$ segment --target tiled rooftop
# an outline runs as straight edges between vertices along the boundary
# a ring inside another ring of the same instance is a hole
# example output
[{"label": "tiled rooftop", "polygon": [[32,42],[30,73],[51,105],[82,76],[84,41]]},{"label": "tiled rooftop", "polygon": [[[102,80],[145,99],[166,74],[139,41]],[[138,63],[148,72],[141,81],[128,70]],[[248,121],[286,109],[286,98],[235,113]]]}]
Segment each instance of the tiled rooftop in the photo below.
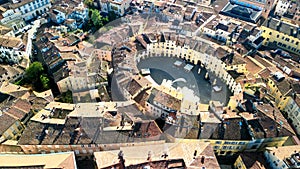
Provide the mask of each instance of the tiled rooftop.
[{"label": "tiled rooftop", "polygon": [[258,110],[259,111],[257,116],[260,118],[259,122],[263,129],[263,132],[266,134],[262,137],[269,138],[281,136],[291,136],[295,135],[295,132],[294,131],[287,121],[283,116],[280,111],[276,108],[274,108],[269,105],[258,105],[256,106]]},{"label": "tiled rooftop", "polygon": [[248,140],[251,138],[248,131],[246,124],[242,118],[226,118],[228,119],[224,119],[224,121],[223,125],[219,125],[217,129],[214,133],[211,138],[213,139],[217,139],[234,140]]},{"label": "tiled rooftop", "polygon": [[[97,165],[99,168],[103,168],[119,164],[118,153],[122,152],[126,167],[133,168],[141,167],[147,165],[159,167],[163,165],[167,164],[168,168],[173,167],[181,167],[185,166],[189,168],[201,168],[203,167],[211,169],[215,169],[220,168],[212,149],[209,145],[210,144],[197,141],[192,142],[186,141],[183,143],[180,142],[176,143],[170,143],[160,144],[149,146],[123,147],[118,150],[102,152],[98,152],[94,154],[96,159]],[[164,158],[164,154],[168,155]],[[146,160],[150,158],[152,161]]]},{"label": "tiled rooftop", "polygon": [[12,117],[9,115],[5,113],[4,112],[1,116],[0,114],[0,119],[1,123],[0,128],[0,135],[2,135],[12,124],[16,122],[17,119]]},{"label": "tiled rooftop", "polygon": [[9,48],[17,48],[17,49],[21,47],[22,45],[22,40],[19,38],[7,36],[0,36],[0,46],[6,47]]},{"label": "tiled rooftop", "polygon": [[91,143],[91,139],[87,136],[85,132],[80,126],[80,122],[81,121],[76,118],[68,118],[68,119],[65,124],[66,125],[48,124],[43,124],[38,122],[34,122],[32,121],[28,123],[28,126],[23,133],[19,141],[19,144],[24,145],[28,144],[29,145],[36,144],[34,145],[41,144],[47,145],[59,144],[57,145],[64,144],[87,144]]},{"label": "tiled rooftop", "polygon": [[46,154],[25,155],[17,154],[14,155],[10,154],[1,154],[0,157],[0,168],[29,168],[65,168],[74,169],[78,168],[76,166],[75,157],[73,152],[68,152],[64,153]]},{"label": "tiled rooftop", "polygon": [[[278,19],[270,17],[271,18],[269,18],[264,22],[263,26],[267,27],[276,31],[277,29],[280,33],[281,32],[290,36],[294,36],[296,32],[296,34],[297,36],[295,37],[299,39],[300,38],[300,34],[298,28],[299,30],[299,26],[293,25],[293,24],[278,20]],[[298,34],[297,32],[298,30]]]}]

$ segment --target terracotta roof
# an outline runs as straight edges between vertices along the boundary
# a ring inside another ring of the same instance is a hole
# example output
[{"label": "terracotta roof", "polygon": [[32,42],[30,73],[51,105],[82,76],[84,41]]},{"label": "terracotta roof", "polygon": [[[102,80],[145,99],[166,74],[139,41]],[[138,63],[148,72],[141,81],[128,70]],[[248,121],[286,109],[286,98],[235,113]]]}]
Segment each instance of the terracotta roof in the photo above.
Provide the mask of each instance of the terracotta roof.
[{"label": "terracotta roof", "polygon": [[254,60],[247,57],[245,58],[246,64],[246,68],[250,73],[255,74],[256,74],[262,70],[262,69],[258,64],[253,61]]},{"label": "terracotta roof", "polygon": [[14,107],[19,109],[25,112],[29,112],[31,108],[31,106],[30,102],[26,101],[28,100],[19,99],[15,102]]},{"label": "terracotta roof", "polygon": [[289,94],[288,93],[292,88],[291,84],[290,83],[287,79],[282,80],[281,82],[277,82],[273,77],[270,78],[273,80],[276,85],[278,89],[281,93],[283,95]]},{"label": "terracotta roof", "polygon": [[[162,132],[158,126],[155,121],[151,120],[152,121],[146,120],[142,120],[144,121],[139,121],[135,122],[133,127],[129,129],[123,130],[117,131],[119,130],[112,130],[104,131],[97,137],[96,138],[95,142],[99,144],[123,143],[136,142],[155,141],[162,140]],[[90,127],[86,129],[85,130],[89,133],[94,133],[91,135],[95,135],[95,130],[91,128],[92,124],[90,122]],[[94,124],[98,126],[98,121]],[[118,127],[122,129],[122,126]]]},{"label": "terracotta roof", "polygon": [[253,153],[249,153],[243,152],[245,153],[240,154],[241,159],[242,157],[243,162],[245,165],[247,169],[264,169],[268,168],[268,166],[266,162],[263,154],[261,153],[256,153],[258,152]]},{"label": "terracotta roof", "polygon": [[294,145],[292,146],[273,147],[268,147],[267,150],[268,151],[276,156],[278,159],[283,160],[288,157],[295,153],[295,151],[298,152],[300,151],[300,149],[299,145]]},{"label": "terracotta roof", "polygon": [[178,99],[162,91],[156,90],[156,93],[154,93],[154,97],[153,101],[154,101],[163,105],[171,109],[176,110],[180,110],[181,104],[181,100]]},{"label": "terracotta roof", "polygon": [[29,112],[25,112],[21,110],[14,107],[13,107],[9,109],[6,113],[15,118],[16,119],[21,119]]},{"label": "terracotta roof", "polygon": [[[167,164],[168,168],[173,167],[180,167],[187,166],[187,168],[200,168],[204,167],[207,168],[216,169],[220,168],[216,158],[211,147],[210,147],[209,143],[205,143],[197,140],[198,141],[188,141],[173,143],[157,144],[149,146],[122,147],[118,150],[101,152],[94,153],[96,161],[98,168],[104,168],[113,166],[119,164],[120,160],[118,159],[118,155],[121,151],[123,155],[125,162],[125,166],[131,168],[140,168],[143,166],[147,165],[151,166],[155,168],[160,168],[163,164]],[[205,160],[201,160],[202,157]],[[163,156],[166,155],[166,158]]]},{"label": "terracotta roof", "polygon": [[44,168],[61,168],[76,169],[77,167],[75,160],[75,157],[73,152],[66,152],[62,153],[45,154],[25,155],[21,155],[1,154],[0,157],[0,167],[21,167],[21,168],[25,167],[40,166]]},{"label": "terracotta roof", "polygon": [[4,132],[14,123],[16,122],[16,119],[5,113],[3,113],[0,117],[0,135],[4,134],[2,133]]},{"label": "terracotta roof", "polygon": [[3,35],[7,34],[8,32],[12,31],[12,28],[10,28],[0,25],[0,34]]},{"label": "terracotta roof", "polygon": [[131,95],[134,95],[138,93],[136,92],[138,92],[143,88],[147,87],[151,87],[151,82],[148,81],[145,77],[141,77],[137,75],[138,76],[134,76],[130,83],[128,87],[128,90]]},{"label": "terracotta roof", "polygon": [[22,40],[20,38],[12,37],[4,36],[0,36],[0,46],[11,48],[17,48],[21,47],[22,43]]},{"label": "terracotta roof", "polygon": [[[294,131],[287,121],[278,109],[266,104],[262,105],[258,105],[256,106],[259,111],[258,116],[260,118],[259,122],[263,128],[265,133],[265,137],[268,138],[276,137],[281,136],[291,136],[296,135]],[[277,134],[277,128],[280,128],[280,130]]]},{"label": "terracotta roof", "polygon": [[[92,140],[89,137],[86,133],[83,128],[77,127],[79,123],[79,122],[78,118],[68,118],[65,123],[64,125],[56,124],[43,124],[38,122],[30,121],[28,125],[30,126],[30,128],[26,128],[23,133],[19,141],[19,144],[24,145],[34,145],[38,144],[45,145],[53,145],[57,144],[58,145],[79,144],[90,144]],[[49,134],[44,133],[46,128]],[[74,133],[71,136],[70,133]]]},{"label": "terracotta roof", "polygon": [[[248,131],[247,126],[244,122],[244,120],[240,117],[237,117],[233,118],[228,118],[224,119],[224,121],[223,125],[219,125],[217,129],[217,130],[214,131],[214,133],[211,138],[214,139],[219,139],[238,140],[247,140],[251,139],[251,138]],[[243,125],[240,125],[241,124]]]}]

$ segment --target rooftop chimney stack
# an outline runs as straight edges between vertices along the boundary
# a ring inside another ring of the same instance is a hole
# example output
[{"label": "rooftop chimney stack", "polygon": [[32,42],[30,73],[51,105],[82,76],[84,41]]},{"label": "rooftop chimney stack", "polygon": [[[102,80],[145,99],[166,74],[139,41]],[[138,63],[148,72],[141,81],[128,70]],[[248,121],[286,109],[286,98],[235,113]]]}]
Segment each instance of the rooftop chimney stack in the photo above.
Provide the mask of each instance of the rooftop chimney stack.
[{"label": "rooftop chimney stack", "polygon": [[149,151],[148,154],[147,160],[150,161],[152,160],[151,155],[151,151]]},{"label": "rooftop chimney stack", "polygon": [[205,158],[203,155],[201,158],[201,163],[204,164]]},{"label": "rooftop chimney stack", "polygon": [[121,165],[120,169],[121,167],[121,169],[125,169],[125,161],[123,157],[124,155],[122,149],[118,154],[118,158]]}]

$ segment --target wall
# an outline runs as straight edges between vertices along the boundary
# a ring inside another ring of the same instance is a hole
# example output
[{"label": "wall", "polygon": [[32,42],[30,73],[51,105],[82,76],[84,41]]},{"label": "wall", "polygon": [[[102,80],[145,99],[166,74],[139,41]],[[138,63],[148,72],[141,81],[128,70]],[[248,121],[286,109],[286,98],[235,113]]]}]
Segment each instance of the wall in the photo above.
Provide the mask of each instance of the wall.
[{"label": "wall", "polygon": [[295,54],[300,54],[300,39],[297,38],[277,31],[272,29],[270,29],[264,26],[262,26],[262,37],[264,37],[263,45],[267,46],[271,43],[276,43],[276,44],[278,47],[288,51]]},{"label": "wall", "polygon": [[272,152],[266,151],[265,150],[264,155],[266,159],[266,162],[269,164],[270,168],[282,169],[286,169],[288,168],[284,161],[280,159],[278,159],[275,153],[273,154]]},{"label": "wall", "polygon": [[241,157],[240,155],[236,160],[233,166],[234,169],[247,169],[247,168],[244,163],[242,158]]},{"label": "wall", "polygon": [[282,0],[279,0],[275,9],[275,12],[274,13],[279,16],[281,16],[286,13],[289,7],[290,3],[290,2]]},{"label": "wall", "polygon": [[22,16],[20,12],[15,13],[13,10],[7,10],[6,12],[2,14],[4,18],[1,19],[1,23],[10,27],[15,31],[16,31],[24,27],[25,26],[25,22],[23,21]]},{"label": "wall", "polygon": [[91,155],[95,152],[104,151],[115,150],[119,150],[121,146],[122,147],[139,146],[148,145],[152,145],[165,143],[165,141],[151,141],[147,142],[130,143],[110,144],[98,144],[78,145],[20,145],[20,146],[25,154],[31,154],[46,153],[63,152],[74,151],[76,156],[82,156]]},{"label": "wall", "polygon": [[16,120],[16,122],[3,133],[3,137],[7,139],[11,139],[14,140],[19,136],[21,136],[21,134],[25,128],[23,124],[18,120]]},{"label": "wall", "polygon": [[50,9],[51,7],[51,5],[50,0],[35,0],[16,9],[15,8],[15,12],[19,12],[21,13],[24,20],[27,21],[36,17],[44,13]]},{"label": "wall", "polygon": [[210,142],[217,156],[218,155],[232,155],[236,153],[243,152],[243,151],[250,152],[260,151],[267,147],[282,146],[286,141],[289,137],[277,137],[275,138],[256,139],[254,140],[215,140],[209,139],[204,141]]},{"label": "wall", "polygon": [[292,97],[287,97],[283,98],[279,105],[280,110],[281,110],[286,113],[287,117],[288,115],[288,120],[295,130],[295,131],[299,137],[300,133],[300,107],[295,101]]}]

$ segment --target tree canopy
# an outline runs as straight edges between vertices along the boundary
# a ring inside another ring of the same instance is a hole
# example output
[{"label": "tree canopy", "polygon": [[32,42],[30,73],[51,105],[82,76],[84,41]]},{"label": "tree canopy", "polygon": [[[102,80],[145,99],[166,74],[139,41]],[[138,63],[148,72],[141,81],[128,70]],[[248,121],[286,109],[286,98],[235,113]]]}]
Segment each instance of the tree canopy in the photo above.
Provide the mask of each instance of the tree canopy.
[{"label": "tree canopy", "polygon": [[89,7],[93,7],[94,0],[84,0],[84,4]]},{"label": "tree canopy", "polygon": [[25,74],[25,78],[20,81],[17,82],[17,84],[25,84],[29,85],[30,84],[33,88],[33,89],[38,91],[42,91],[50,89],[50,80],[47,75],[46,73],[45,75],[44,69],[42,63],[38,62],[34,62],[26,69]]},{"label": "tree canopy", "polygon": [[25,77],[29,80],[35,82],[37,81],[44,70],[44,69],[41,63],[39,62],[34,62],[26,69],[25,73]]},{"label": "tree canopy", "polygon": [[50,88],[49,83],[50,81],[48,77],[44,74],[40,75],[40,80],[44,89],[49,89]]},{"label": "tree canopy", "polygon": [[96,9],[90,9],[91,15],[91,20],[93,24],[96,28],[100,28],[101,27],[106,23],[108,22],[108,17],[103,17],[101,16],[99,11]]},{"label": "tree canopy", "polygon": [[66,103],[73,103],[73,96],[71,91],[70,90],[66,91],[68,92],[62,93],[60,100],[61,102]]}]

